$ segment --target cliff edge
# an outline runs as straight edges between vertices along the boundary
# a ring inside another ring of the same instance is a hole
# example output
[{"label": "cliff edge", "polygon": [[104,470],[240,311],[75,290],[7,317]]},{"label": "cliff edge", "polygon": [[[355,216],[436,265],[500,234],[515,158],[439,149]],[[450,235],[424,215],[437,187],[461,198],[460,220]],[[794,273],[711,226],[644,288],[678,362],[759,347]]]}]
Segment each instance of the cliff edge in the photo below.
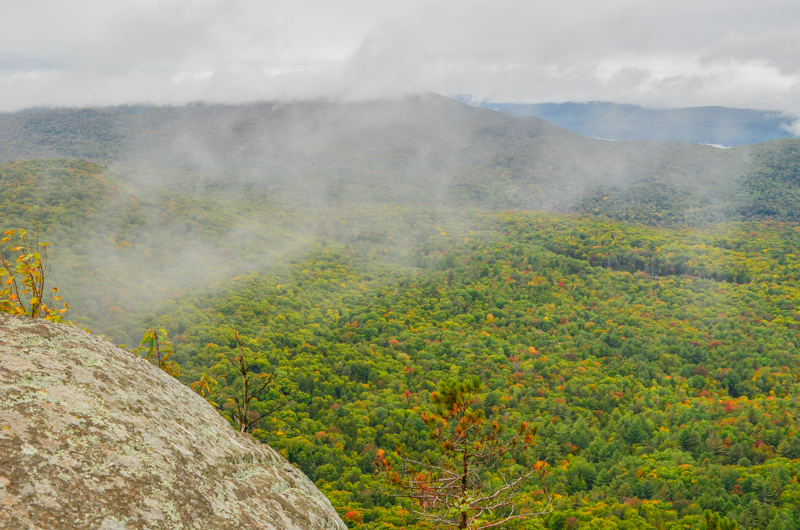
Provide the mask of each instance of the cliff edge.
[{"label": "cliff edge", "polygon": [[0,529],[196,529],[345,530],[345,526],[329,502],[304,475],[271,448],[233,430],[204,399],[151,364],[99,338],[70,326],[0,314]]}]

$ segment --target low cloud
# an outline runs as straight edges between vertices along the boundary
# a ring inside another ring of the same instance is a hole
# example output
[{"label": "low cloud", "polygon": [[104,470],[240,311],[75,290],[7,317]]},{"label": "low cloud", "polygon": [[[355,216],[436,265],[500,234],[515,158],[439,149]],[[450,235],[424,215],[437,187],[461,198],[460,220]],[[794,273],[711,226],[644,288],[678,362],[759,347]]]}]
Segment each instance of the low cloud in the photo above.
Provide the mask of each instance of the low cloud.
[{"label": "low cloud", "polygon": [[495,1],[412,1],[393,7],[365,1],[280,3],[235,0],[120,2],[108,3],[80,0],[66,4],[46,0],[12,6],[0,24],[0,112],[35,106],[74,106],[134,103],[179,104],[198,100],[228,102],[322,98],[347,101],[397,96],[429,90],[446,94],[468,94],[477,99],[522,102],[605,100],[659,107],[716,105],[777,110],[799,116],[800,60],[792,51],[800,47],[800,5],[770,0],[756,7],[714,0],[702,3],[680,1],[657,5],[628,0],[547,2]]}]

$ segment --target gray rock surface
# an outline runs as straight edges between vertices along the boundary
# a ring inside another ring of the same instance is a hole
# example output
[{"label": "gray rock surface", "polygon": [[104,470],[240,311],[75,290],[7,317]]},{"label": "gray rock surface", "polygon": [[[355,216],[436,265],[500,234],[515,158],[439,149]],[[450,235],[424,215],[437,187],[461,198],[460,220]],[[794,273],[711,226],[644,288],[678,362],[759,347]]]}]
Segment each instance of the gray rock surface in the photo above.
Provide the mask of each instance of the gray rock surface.
[{"label": "gray rock surface", "polygon": [[0,529],[195,529],[342,530],[346,527],[328,501],[303,474],[272,449],[234,431],[205,400],[159,369],[106,341],[69,326],[0,314]]}]

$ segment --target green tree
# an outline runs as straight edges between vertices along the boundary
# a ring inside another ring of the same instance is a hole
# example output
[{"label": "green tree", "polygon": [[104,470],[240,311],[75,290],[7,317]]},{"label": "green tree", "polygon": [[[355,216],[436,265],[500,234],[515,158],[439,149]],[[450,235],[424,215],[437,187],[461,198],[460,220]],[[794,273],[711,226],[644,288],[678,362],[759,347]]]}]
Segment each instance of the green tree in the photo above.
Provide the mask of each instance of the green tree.
[{"label": "green tree", "polygon": [[737,522],[731,520],[716,513],[711,512],[710,510],[706,510],[704,513],[705,530],[736,530],[738,526]]},{"label": "green tree", "polygon": [[646,438],[646,433],[640,422],[637,418],[632,421],[624,436],[626,441],[631,444],[638,444],[643,442]]}]

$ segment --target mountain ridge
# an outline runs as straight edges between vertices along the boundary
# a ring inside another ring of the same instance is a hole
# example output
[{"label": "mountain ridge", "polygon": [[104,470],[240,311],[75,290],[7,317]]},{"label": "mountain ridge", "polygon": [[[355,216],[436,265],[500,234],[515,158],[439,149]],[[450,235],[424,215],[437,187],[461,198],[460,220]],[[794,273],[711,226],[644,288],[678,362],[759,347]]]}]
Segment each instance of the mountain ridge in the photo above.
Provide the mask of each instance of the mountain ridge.
[{"label": "mountain ridge", "polygon": [[518,116],[536,116],[585,136],[619,140],[652,140],[681,141],[728,147],[733,147],[796,136],[789,130],[797,119],[781,112],[716,106],[692,107],[668,109],[664,108],[653,108],[599,101],[525,104],[481,101],[472,103],[467,97],[455,97],[457,101]]},{"label": "mountain ridge", "polygon": [[0,160],[27,158],[82,158],[107,165],[134,183],[157,181],[160,188],[173,189],[189,186],[257,187],[280,199],[317,204],[346,201],[535,209],[598,214],[650,224],[696,225],[702,223],[779,214],[793,220],[796,216],[779,194],[795,195],[800,189],[796,180],[782,181],[781,188],[762,170],[764,162],[792,167],[800,156],[800,140],[784,139],[726,150],[689,143],[648,140],[610,142],[581,136],[536,117],[517,117],[467,105],[433,94],[401,100],[338,104],[319,101],[284,104],[258,103],[242,105],[199,104],[180,107],[142,107],[137,110],[67,109],[0,117]]}]

